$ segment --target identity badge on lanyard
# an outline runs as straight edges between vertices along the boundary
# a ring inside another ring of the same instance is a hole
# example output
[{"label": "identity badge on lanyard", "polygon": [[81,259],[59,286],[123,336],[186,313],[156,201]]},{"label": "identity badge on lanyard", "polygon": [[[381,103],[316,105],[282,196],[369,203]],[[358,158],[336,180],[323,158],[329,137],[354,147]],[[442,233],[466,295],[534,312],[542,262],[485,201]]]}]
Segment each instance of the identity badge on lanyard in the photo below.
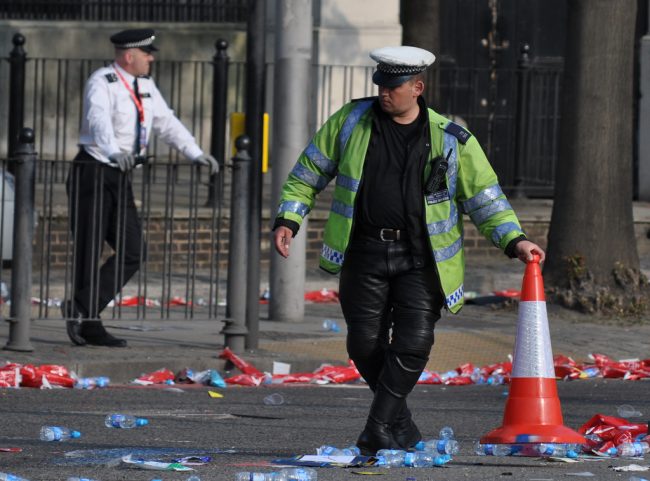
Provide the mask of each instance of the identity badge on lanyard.
[{"label": "identity badge on lanyard", "polygon": [[125,87],[128,91],[135,105],[138,112],[138,150],[137,154],[140,154],[147,146],[147,139],[143,104],[135,92],[117,68],[114,69]]}]

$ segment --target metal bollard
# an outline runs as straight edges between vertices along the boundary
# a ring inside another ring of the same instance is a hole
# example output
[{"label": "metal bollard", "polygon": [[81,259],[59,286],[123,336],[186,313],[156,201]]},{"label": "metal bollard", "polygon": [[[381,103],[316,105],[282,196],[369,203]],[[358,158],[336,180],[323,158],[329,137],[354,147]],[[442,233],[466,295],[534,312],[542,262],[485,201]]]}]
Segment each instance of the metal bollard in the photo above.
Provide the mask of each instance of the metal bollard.
[{"label": "metal bollard", "polygon": [[[210,151],[215,157],[222,169],[224,165],[226,125],[226,116],[228,84],[228,76],[229,58],[227,54],[228,42],[223,39],[218,39],[215,45],[217,51],[213,59],[214,73],[213,89],[212,112],[212,122]],[[217,195],[218,177],[218,173],[210,176],[208,195],[206,203],[206,207],[216,207],[219,200]]]},{"label": "metal bollard", "polygon": [[236,353],[244,352],[246,338],[248,331],[245,323],[246,313],[246,292],[247,284],[246,280],[248,256],[247,251],[247,228],[249,187],[248,176],[251,160],[249,152],[250,138],[244,134],[237,138],[235,143],[237,150],[232,162],[231,208],[229,242],[229,251],[227,293],[227,318],[222,321],[226,324],[222,331],[224,335],[224,345]]},{"label": "metal bollard", "polygon": [[[27,55],[23,47],[25,43],[25,38],[21,33],[16,33],[11,40],[14,46],[11,52],[8,60],[10,64],[9,95],[8,130],[7,147],[8,157],[16,153],[20,134],[24,124],[24,102],[25,80],[25,68],[27,59]],[[10,163],[10,172],[15,173]]]},{"label": "metal bollard", "polygon": [[6,320],[10,323],[9,338],[4,350],[30,352],[34,350],[30,342],[31,306],[32,272],[32,253],[34,222],[34,189],[36,153],[34,147],[34,131],[29,128],[22,128],[16,150],[12,156],[12,160],[15,164],[15,203],[13,241],[11,287],[11,302],[10,317]]}]

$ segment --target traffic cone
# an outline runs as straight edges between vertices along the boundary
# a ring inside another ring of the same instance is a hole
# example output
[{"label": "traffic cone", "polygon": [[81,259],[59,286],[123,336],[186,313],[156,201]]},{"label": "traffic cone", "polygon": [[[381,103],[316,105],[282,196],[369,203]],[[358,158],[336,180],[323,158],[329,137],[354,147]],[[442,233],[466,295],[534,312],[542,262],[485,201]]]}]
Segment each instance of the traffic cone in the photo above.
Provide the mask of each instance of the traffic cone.
[{"label": "traffic cone", "polygon": [[525,443],[584,443],[584,436],[564,426],[560,403],[557,391],[544,291],[543,280],[539,263],[540,259],[539,255],[533,255],[533,260],[527,263],[524,275],[519,307],[511,382],[508,399],[506,403],[502,426],[490,432],[481,438],[480,443],[506,444]]}]

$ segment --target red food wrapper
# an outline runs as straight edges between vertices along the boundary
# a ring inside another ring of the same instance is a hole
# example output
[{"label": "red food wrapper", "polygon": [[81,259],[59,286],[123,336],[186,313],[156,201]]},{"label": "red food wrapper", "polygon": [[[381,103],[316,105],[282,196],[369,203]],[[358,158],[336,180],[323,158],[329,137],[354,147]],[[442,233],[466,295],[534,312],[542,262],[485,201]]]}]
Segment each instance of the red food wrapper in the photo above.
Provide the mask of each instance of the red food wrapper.
[{"label": "red food wrapper", "polygon": [[14,367],[11,369],[4,369],[0,370],[0,387],[9,388],[17,388],[20,386],[22,377],[20,373],[20,367]]},{"label": "red food wrapper", "polygon": [[248,363],[238,356],[232,352],[230,348],[226,347],[219,355],[219,358],[228,360],[229,361],[245,374],[257,377],[263,378],[264,374],[252,365]]},{"label": "red food wrapper", "polygon": [[469,376],[474,372],[475,368],[475,366],[471,363],[464,363],[459,366],[456,370],[462,376]]},{"label": "red food wrapper", "polygon": [[444,382],[445,385],[464,385],[473,384],[473,380],[469,377],[463,376],[459,376],[457,377],[451,378]]},{"label": "red food wrapper", "polygon": [[437,372],[425,370],[421,376],[417,383],[420,384],[442,384],[442,380],[440,376]]},{"label": "red food wrapper", "polygon": [[554,365],[557,366],[576,366],[577,364],[575,360],[574,360],[570,357],[562,355],[555,355],[553,359],[554,361]]},{"label": "red food wrapper", "polygon": [[304,294],[304,299],[311,302],[318,303],[339,303],[339,296],[337,291],[332,290],[325,288],[322,289],[317,291],[309,291]]},{"label": "red food wrapper", "polygon": [[273,375],[271,379],[272,379],[272,383],[310,383],[315,377],[314,373],[295,373],[293,374],[289,374]]},{"label": "red food wrapper", "polygon": [[164,384],[174,380],[175,376],[171,370],[164,368],[158,370],[148,374],[144,374],[132,382],[134,383],[143,385],[160,384]]},{"label": "red food wrapper", "polygon": [[21,386],[40,388],[48,385],[70,388],[74,387],[74,381],[70,376],[68,371],[65,367],[56,365],[48,365],[36,366],[28,364],[21,367],[20,372],[22,379]]},{"label": "red food wrapper", "polygon": [[168,306],[192,306],[193,304],[194,303],[190,300],[189,302],[186,298],[180,297],[172,297],[167,303]]},{"label": "red food wrapper", "polygon": [[492,293],[496,296],[501,297],[515,298],[519,298],[521,294],[521,291],[514,289],[504,289],[506,290],[495,291]]},{"label": "red food wrapper", "polygon": [[255,387],[260,385],[264,379],[263,375],[259,377],[246,374],[238,374],[240,375],[233,376],[225,379],[225,382],[229,384],[233,384],[245,386],[250,386]]}]

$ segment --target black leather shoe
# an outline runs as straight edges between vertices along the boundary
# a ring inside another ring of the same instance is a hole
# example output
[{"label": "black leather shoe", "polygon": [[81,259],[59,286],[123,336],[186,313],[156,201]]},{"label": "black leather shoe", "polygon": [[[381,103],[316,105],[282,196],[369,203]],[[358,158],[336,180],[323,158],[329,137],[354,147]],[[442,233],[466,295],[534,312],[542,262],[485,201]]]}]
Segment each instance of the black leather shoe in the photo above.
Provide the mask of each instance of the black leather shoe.
[{"label": "black leather shoe", "polygon": [[373,419],[369,418],[364,429],[360,435],[356,444],[363,456],[374,456],[378,450],[385,449],[402,449],[393,436],[389,425],[377,422]]},{"label": "black leather shoe", "polygon": [[400,445],[402,449],[407,450],[415,446],[422,438],[422,436],[418,428],[412,419],[411,414],[407,407],[405,406],[400,413],[391,427],[391,431],[396,442]]},{"label": "black leather shoe", "polygon": [[81,326],[81,330],[80,334],[88,345],[102,346],[107,347],[127,347],[127,341],[113,336],[106,331],[101,321],[84,321]]},{"label": "black leather shoe", "polygon": [[72,300],[66,300],[61,305],[61,310],[63,317],[66,321],[66,331],[71,341],[76,345],[82,346],[86,344],[86,340],[81,335],[81,315]]}]

